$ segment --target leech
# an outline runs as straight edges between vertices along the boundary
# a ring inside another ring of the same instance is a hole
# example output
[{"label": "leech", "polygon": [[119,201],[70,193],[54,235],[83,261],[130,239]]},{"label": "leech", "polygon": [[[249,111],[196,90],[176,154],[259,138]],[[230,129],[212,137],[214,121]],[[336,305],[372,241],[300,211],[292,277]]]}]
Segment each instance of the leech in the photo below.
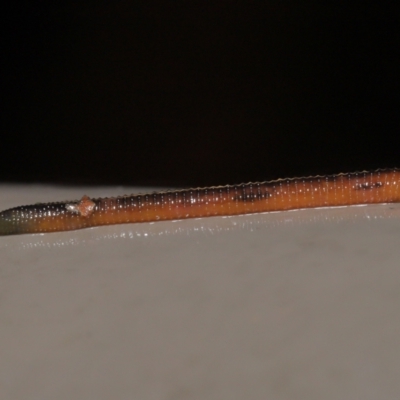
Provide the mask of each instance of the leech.
[{"label": "leech", "polygon": [[39,233],[74,230],[103,225],[170,220],[216,216],[222,216],[310,208],[400,202],[400,169],[391,169],[372,172],[341,173],[336,175],[318,176],[301,178],[281,179],[274,181],[172,191],[107,198],[91,199],[84,195],[81,200],[64,202],[45,203],[16,207],[0,212],[0,235],[7,235],[29,233]]}]

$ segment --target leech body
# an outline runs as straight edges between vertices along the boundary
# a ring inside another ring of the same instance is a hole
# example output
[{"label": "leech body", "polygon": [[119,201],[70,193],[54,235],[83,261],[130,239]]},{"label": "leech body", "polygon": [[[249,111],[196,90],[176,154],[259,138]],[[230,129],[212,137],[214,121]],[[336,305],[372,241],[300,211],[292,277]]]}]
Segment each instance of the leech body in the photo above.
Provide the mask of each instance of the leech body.
[{"label": "leech body", "polygon": [[107,198],[91,199],[85,196],[79,201],[47,203],[16,207],[0,212],[0,235],[7,235],[29,233],[40,233],[73,230],[104,225],[218,216],[224,216],[296,209],[400,202],[400,169],[374,171],[302,178],[283,179],[267,182],[172,191]]}]

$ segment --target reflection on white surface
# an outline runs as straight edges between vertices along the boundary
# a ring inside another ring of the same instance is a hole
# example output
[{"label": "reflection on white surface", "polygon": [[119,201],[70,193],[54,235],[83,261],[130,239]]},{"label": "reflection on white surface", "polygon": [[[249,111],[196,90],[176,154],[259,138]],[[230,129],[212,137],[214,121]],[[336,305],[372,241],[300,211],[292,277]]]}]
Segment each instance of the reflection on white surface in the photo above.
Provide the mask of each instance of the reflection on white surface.
[{"label": "reflection on white surface", "polygon": [[[397,398],[400,391],[400,287],[399,204],[298,211],[219,218],[111,226],[71,232],[0,237],[0,399],[6,399],[144,399],[353,399]],[[20,188],[3,188],[0,208],[39,201],[74,199],[82,195],[99,196],[114,194],[111,189],[47,189],[47,193]]]}]

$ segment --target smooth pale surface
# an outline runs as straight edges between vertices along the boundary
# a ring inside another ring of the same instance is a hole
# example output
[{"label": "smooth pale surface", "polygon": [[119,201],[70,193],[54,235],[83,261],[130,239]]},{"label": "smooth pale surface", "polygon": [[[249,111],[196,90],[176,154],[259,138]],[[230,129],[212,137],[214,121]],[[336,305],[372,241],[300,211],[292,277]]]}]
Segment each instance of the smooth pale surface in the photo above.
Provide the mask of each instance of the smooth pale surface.
[{"label": "smooth pale surface", "polygon": [[[0,237],[0,399],[20,399],[142,399],[372,399],[397,398],[400,391],[400,247],[399,243],[400,211],[398,204],[376,206],[310,210],[232,217],[100,227],[87,230],[40,235]],[[134,190],[92,188],[82,189],[3,185],[0,189],[0,208],[45,201],[74,200],[86,194],[92,197],[130,193]]]}]

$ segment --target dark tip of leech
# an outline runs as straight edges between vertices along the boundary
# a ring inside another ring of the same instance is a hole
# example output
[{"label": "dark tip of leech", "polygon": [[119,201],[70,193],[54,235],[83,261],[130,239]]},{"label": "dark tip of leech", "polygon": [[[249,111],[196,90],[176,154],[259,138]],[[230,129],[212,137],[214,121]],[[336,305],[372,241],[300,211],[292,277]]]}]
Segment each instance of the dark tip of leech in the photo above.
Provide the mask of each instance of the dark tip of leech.
[{"label": "dark tip of leech", "polygon": [[16,234],[20,233],[20,229],[18,228],[18,224],[16,224],[15,217],[15,209],[10,209],[0,212],[0,235],[9,235]]}]

